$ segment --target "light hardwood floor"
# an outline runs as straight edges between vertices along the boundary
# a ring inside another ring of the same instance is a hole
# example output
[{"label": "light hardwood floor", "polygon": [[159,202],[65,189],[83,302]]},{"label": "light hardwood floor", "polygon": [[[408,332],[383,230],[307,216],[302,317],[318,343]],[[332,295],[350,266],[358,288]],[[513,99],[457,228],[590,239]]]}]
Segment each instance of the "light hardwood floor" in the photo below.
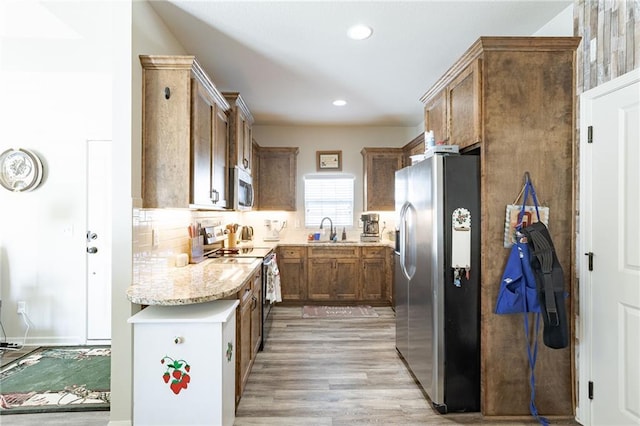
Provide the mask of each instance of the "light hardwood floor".
[{"label": "light hardwood floor", "polygon": [[[539,424],[534,421],[499,422],[485,419],[478,413],[454,414],[441,415],[434,411],[398,356],[395,347],[395,318],[391,308],[375,308],[380,316],[376,318],[338,319],[303,319],[300,307],[278,307],[272,309],[273,325],[264,350],[258,354],[236,414],[235,426],[309,426],[370,425],[448,425],[486,425],[517,426]],[[59,415],[7,415],[0,417],[0,424],[8,426],[35,425],[41,426],[56,425],[107,425],[108,412],[90,413],[63,413]],[[553,421],[553,424],[578,424],[570,421]]]}]

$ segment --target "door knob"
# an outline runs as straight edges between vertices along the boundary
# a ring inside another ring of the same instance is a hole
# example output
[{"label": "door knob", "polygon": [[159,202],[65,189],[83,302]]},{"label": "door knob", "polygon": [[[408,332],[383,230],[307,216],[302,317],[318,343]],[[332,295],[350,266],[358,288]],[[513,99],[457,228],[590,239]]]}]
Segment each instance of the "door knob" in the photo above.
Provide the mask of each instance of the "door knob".
[{"label": "door knob", "polygon": [[97,247],[87,247],[87,253],[92,254],[94,254],[98,252],[98,251]]}]

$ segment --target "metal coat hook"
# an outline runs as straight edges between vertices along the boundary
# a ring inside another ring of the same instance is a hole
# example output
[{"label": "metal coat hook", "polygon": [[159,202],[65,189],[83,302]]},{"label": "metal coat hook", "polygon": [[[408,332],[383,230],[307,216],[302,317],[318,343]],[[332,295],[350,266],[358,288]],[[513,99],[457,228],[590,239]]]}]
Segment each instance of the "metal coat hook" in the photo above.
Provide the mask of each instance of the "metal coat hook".
[{"label": "metal coat hook", "polygon": [[530,183],[531,183],[530,175],[528,171],[525,171],[524,175],[525,183],[525,184]]}]

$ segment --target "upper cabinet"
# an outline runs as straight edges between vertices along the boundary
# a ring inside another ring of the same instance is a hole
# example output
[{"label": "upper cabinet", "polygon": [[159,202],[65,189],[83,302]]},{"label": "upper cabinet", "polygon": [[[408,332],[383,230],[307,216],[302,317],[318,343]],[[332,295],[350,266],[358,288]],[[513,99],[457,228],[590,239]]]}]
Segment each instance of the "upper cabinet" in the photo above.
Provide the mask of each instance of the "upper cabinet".
[{"label": "upper cabinet", "polygon": [[227,113],[229,105],[200,66],[194,56],[153,56],[141,55],[140,59],[143,69],[143,128],[142,151],[142,190],[143,208],[184,208],[189,207],[219,209],[227,207],[228,178],[227,165],[228,124]]},{"label": "upper cabinet", "polygon": [[230,168],[236,165],[251,174],[252,164],[252,133],[253,117],[240,94],[236,92],[224,92],[223,95],[231,106],[230,117],[229,161]]},{"label": "upper cabinet", "polygon": [[363,156],[364,206],[364,211],[393,211],[395,208],[395,171],[403,168],[403,152],[402,148],[363,148],[361,152]]},{"label": "upper cabinet", "polygon": [[[436,143],[440,142],[444,142],[448,144],[449,134],[447,120],[447,91],[443,89],[426,103],[424,108],[425,116],[425,130],[433,130]],[[419,153],[424,153],[424,133],[423,136],[422,152]]]},{"label": "upper cabinet", "polygon": [[480,121],[482,112],[481,107],[481,68],[480,70],[481,59],[473,60],[446,88],[447,98],[448,134],[448,144],[455,144],[462,148],[475,144],[481,140],[481,128]]},{"label": "upper cabinet", "polygon": [[254,173],[254,183],[257,182],[256,189],[256,199],[257,209],[262,210],[275,210],[296,211],[297,156],[300,148],[295,147],[259,147],[256,143],[257,162],[259,165],[259,173]]},{"label": "upper cabinet", "polygon": [[422,98],[424,103],[425,129],[433,131],[436,143],[443,143],[449,145],[458,145],[461,149],[473,145],[481,140],[480,118],[482,113],[481,108],[481,58],[472,61],[460,72],[443,86],[436,86]]},{"label": "upper cabinet", "polygon": [[402,165],[407,166],[412,164],[411,156],[416,155],[425,154],[425,137],[424,132],[422,132],[412,140],[402,147],[404,164]]}]

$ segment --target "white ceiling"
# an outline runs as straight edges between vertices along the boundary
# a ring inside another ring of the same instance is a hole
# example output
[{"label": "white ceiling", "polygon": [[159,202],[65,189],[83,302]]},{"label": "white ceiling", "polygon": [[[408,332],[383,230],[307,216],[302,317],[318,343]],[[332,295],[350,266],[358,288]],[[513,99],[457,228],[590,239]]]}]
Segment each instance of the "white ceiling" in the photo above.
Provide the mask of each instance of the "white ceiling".
[{"label": "white ceiling", "polygon": [[[423,119],[422,105],[419,99],[468,47],[481,36],[532,35],[571,4],[573,0],[412,1],[231,1],[157,0],[150,3],[189,54],[195,55],[221,91],[239,91],[253,114],[257,125],[363,125],[418,126]],[[362,22],[374,28],[372,37],[363,41],[352,41],[345,36],[349,26]],[[331,101],[341,97],[349,103],[343,107],[334,107]]]}]

